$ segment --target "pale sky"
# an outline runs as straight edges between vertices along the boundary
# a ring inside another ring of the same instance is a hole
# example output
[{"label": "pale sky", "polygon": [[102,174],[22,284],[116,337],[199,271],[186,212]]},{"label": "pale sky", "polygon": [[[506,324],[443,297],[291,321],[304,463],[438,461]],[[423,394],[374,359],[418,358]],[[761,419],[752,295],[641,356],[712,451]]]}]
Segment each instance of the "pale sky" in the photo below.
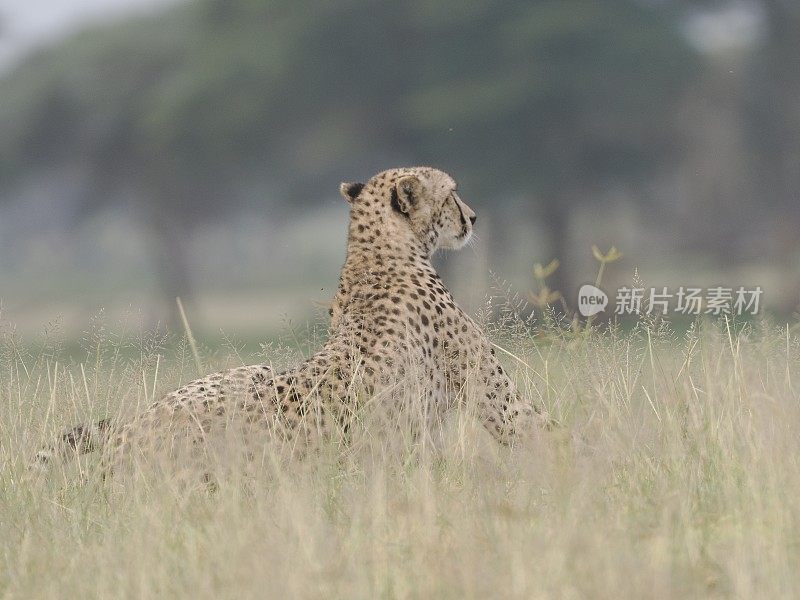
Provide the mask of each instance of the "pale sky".
[{"label": "pale sky", "polygon": [[724,6],[697,10],[690,15],[686,22],[685,31],[689,39],[699,50],[710,53],[725,52],[742,48],[746,48],[761,41],[766,34],[766,27],[765,16],[759,5],[749,0],[736,0]]},{"label": "pale sky", "polygon": [[180,0],[0,0],[0,73],[13,67],[25,53],[39,46],[51,43],[91,23],[115,19],[134,13],[147,12]]}]

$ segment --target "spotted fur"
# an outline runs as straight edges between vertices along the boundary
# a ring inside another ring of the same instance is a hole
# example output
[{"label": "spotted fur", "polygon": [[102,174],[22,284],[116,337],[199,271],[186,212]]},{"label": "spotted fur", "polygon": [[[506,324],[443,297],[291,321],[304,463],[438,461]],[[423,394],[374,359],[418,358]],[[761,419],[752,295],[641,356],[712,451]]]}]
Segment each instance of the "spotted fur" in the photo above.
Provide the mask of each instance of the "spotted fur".
[{"label": "spotted fur", "polygon": [[[165,396],[133,419],[114,428],[93,428],[89,437],[81,427],[75,430],[74,440],[64,438],[72,452],[85,452],[105,444],[112,466],[135,449],[171,447],[178,439],[201,444],[208,432],[235,424],[249,432],[279,434],[299,448],[308,448],[343,427],[366,399],[381,396],[381,401],[392,402],[402,378],[413,374],[423,401],[439,410],[453,405],[469,386],[478,389],[477,410],[487,430],[505,444],[541,417],[528,400],[522,397],[501,365],[481,328],[457,305],[430,262],[436,249],[459,249],[469,240],[476,215],[458,196],[455,182],[448,174],[430,167],[387,170],[365,183],[342,183],[340,191],[350,205],[347,255],[332,306],[329,340],[319,352],[292,369],[277,374],[267,365],[245,366],[199,379]],[[53,447],[42,460],[60,452]]]}]

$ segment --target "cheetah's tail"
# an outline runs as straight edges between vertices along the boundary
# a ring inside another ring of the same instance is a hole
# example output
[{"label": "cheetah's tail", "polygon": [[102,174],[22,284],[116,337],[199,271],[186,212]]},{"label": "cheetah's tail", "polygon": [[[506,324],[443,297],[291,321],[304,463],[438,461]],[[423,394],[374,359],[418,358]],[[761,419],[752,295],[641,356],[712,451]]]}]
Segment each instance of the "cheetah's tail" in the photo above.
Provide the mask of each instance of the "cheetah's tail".
[{"label": "cheetah's tail", "polygon": [[44,468],[54,460],[67,460],[75,456],[92,452],[103,447],[110,436],[112,422],[108,419],[104,419],[95,423],[79,425],[63,433],[55,443],[36,454],[32,467],[37,468]]}]

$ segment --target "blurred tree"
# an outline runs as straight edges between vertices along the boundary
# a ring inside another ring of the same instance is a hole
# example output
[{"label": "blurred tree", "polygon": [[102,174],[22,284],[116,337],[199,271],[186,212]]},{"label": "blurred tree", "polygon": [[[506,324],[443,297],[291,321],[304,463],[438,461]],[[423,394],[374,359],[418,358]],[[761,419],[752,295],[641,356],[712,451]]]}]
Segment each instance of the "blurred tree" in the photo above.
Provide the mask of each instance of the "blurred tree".
[{"label": "blurred tree", "polygon": [[684,177],[693,200],[692,215],[698,218],[688,226],[695,232],[694,249],[715,256],[718,261],[729,265],[744,260],[760,260],[766,254],[786,269],[778,285],[784,289],[773,289],[770,294],[787,302],[776,307],[786,313],[796,309],[800,296],[800,274],[796,267],[800,252],[797,230],[800,219],[800,103],[800,4],[793,0],[756,0],[746,3],[735,0],[675,0],[676,5],[719,19],[727,13],[747,17],[751,31],[746,40],[735,39],[734,32],[729,32],[727,43],[708,51],[704,57],[703,78],[696,83],[687,103],[686,125],[693,130],[684,166]]},{"label": "blurred tree", "polygon": [[760,47],[753,65],[751,92],[751,131],[758,159],[757,172],[761,174],[760,187],[763,197],[757,205],[767,207],[775,224],[776,252],[778,259],[786,265],[789,274],[785,282],[789,305],[782,307],[787,310],[797,310],[800,305],[800,271],[796,268],[800,256],[800,239],[797,233],[800,215],[800,4],[793,0],[761,0],[759,4],[764,12],[768,31],[764,44]]},{"label": "blurred tree", "polygon": [[200,169],[192,169],[187,157],[161,152],[159,135],[151,129],[155,97],[165,74],[175,69],[195,32],[177,13],[156,26],[148,19],[83,34],[65,43],[62,48],[46,51],[32,58],[4,82],[0,115],[0,179],[7,187],[34,172],[71,167],[80,171],[83,189],[73,215],[77,220],[120,200],[126,194],[134,195],[139,216],[153,236],[153,259],[162,288],[169,297],[190,292],[181,232],[201,215],[195,208],[212,193],[212,179]]},{"label": "blurred tree", "polygon": [[756,55],[753,72],[755,83],[752,102],[754,133],[764,161],[761,166],[764,170],[768,195],[776,199],[783,211],[790,211],[797,215],[800,211],[797,195],[800,188],[800,95],[800,3],[777,0],[762,0],[760,4],[765,14],[769,33]]},{"label": "blurred tree", "polygon": [[[160,15],[88,32],[34,58],[3,82],[0,99],[0,176],[5,183],[40,170],[70,163],[81,169],[87,186],[78,215],[88,214],[129,194],[154,237],[154,257],[168,299],[191,290],[180,236],[188,227],[253,200],[246,192],[257,182],[268,182],[290,200],[285,208],[296,209],[320,193],[324,181],[359,174],[366,176],[389,163],[429,162],[453,171],[475,195],[493,206],[519,196],[526,201],[493,212],[501,218],[531,220],[537,212],[551,238],[551,254],[567,260],[569,213],[612,181],[636,185],[667,155],[673,141],[672,112],[693,60],[670,14],[634,0],[526,0],[438,2],[423,0],[383,3],[360,0],[332,3],[319,0],[201,0]],[[566,269],[558,287],[569,287]]]},{"label": "blurred tree", "polygon": [[[431,47],[422,45],[418,59],[424,77],[418,89],[411,89],[404,103],[411,130],[419,133],[430,156],[452,157],[459,173],[468,173],[469,187],[496,201],[512,193],[524,203],[495,212],[501,227],[537,216],[548,234],[550,254],[563,262],[550,283],[567,293],[572,292],[569,228],[571,214],[582,203],[598,199],[609,185],[640,186],[676,147],[675,111],[696,60],[678,31],[676,14],[628,0],[610,0],[602,3],[580,0],[505,2],[502,11],[493,2],[472,2],[457,15],[435,3],[425,3],[428,11],[416,11],[420,27],[428,33]],[[507,236],[498,235],[495,241],[511,243]]]}]

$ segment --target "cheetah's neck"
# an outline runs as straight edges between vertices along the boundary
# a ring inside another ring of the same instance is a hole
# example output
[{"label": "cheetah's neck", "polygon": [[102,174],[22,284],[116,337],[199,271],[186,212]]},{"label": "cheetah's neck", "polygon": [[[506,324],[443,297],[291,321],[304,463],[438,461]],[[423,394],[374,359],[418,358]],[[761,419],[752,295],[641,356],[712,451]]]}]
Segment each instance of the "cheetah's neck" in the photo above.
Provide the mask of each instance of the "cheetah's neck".
[{"label": "cheetah's neck", "polygon": [[368,311],[373,300],[378,296],[387,294],[411,280],[433,279],[440,281],[431,261],[431,249],[435,239],[425,244],[409,232],[396,229],[388,236],[385,231],[390,227],[388,215],[365,212],[354,206],[349,228],[347,254],[340,276],[338,289],[332,308],[332,325],[335,329],[341,315],[346,314],[356,316],[363,311]]}]

